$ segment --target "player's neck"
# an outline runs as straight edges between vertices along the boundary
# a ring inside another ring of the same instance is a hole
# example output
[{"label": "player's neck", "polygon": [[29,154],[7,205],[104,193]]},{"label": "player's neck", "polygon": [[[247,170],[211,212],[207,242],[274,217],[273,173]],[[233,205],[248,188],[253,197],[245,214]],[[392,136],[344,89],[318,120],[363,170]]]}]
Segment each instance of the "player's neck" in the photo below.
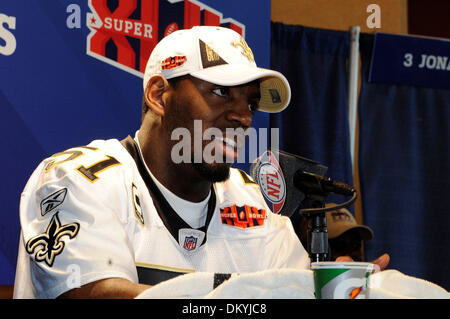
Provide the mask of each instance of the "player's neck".
[{"label": "player's neck", "polygon": [[171,157],[171,146],[159,130],[155,129],[146,129],[141,127],[138,134],[139,141],[144,161],[151,172],[158,181],[173,193],[183,199],[193,202],[199,202],[205,199],[208,195],[211,189],[212,183],[201,176],[191,163],[175,163]]}]

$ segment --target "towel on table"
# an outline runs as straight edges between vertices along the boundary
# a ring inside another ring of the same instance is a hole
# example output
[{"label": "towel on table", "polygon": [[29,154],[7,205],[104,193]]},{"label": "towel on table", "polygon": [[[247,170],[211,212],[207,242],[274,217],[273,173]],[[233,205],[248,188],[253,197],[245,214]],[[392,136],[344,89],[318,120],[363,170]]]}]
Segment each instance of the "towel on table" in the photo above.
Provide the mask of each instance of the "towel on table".
[{"label": "towel on table", "polygon": [[[137,298],[143,299],[156,298],[214,298],[255,299],[259,298],[272,299],[278,298],[287,299],[291,298],[302,299],[314,299],[313,271],[309,270],[287,269],[273,269],[252,273],[234,274],[215,288],[214,280],[218,277],[213,273],[204,272],[185,274],[161,283],[141,293]],[[396,270],[387,270],[370,275],[368,298],[375,299],[411,298],[450,299],[450,294],[440,286],[425,280],[406,275]]]},{"label": "towel on table", "polygon": [[410,298],[433,299],[450,299],[450,294],[443,288],[431,282],[418,278],[406,275],[396,270],[385,270],[371,275],[369,283],[369,298],[372,299],[401,299]]},{"label": "towel on table", "polygon": [[135,298],[138,299],[147,299],[158,298],[162,299],[171,298],[184,298],[193,299],[202,298],[212,291],[214,288],[214,273],[202,272],[195,272],[182,275],[162,282],[144,291]]},{"label": "towel on table", "polygon": [[280,269],[270,270],[233,276],[229,279],[205,296],[205,298],[226,298],[245,299],[249,298],[270,299],[287,299],[291,298],[300,299],[314,299],[314,291],[313,274],[311,270]]}]

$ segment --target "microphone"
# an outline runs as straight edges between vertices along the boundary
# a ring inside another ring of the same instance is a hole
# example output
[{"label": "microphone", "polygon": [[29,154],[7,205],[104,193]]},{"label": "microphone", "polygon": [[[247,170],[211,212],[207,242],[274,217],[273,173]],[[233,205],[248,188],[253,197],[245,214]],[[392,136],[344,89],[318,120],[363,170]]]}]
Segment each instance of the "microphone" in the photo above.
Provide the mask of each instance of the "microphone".
[{"label": "microphone", "polygon": [[[261,191],[268,205],[272,210],[275,213],[291,217],[298,209],[301,203],[305,200],[307,196],[325,197],[330,193],[347,196],[355,196],[356,190],[343,182],[337,182],[323,176],[326,172],[328,168],[321,164],[312,160],[280,150],[272,150],[268,149],[250,165],[250,175],[256,183],[258,183]],[[331,210],[327,208],[325,211]]]},{"label": "microphone", "polygon": [[352,196],[356,190],[345,183],[333,181],[329,178],[325,178],[319,175],[303,171],[296,171],[294,177],[294,185],[305,193],[314,194],[320,195],[326,193],[333,193],[346,196]]},{"label": "microphone", "polygon": [[[278,150],[274,151],[268,150],[251,164],[250,175],[259,185],[269,207],[271,202],[273,212],[290,217],[297,211],[301,203],[308,197],[315,208],[301,209],[300,213],[308,219],[307,240],[306,248],[311,261],[321,261],[328,260],[328,236],[325,212],[349,205],[356,200],[356,190],[344,183],[334,181],[323,176],[328,168],[309,159]],[[333,207],[323,208],[326,196],[330,193],[353,197],[352,199],[343,204]]]},{"label": "microphone", "polygon": [[294,179],[296,172],[308,172],[320,176],[324,175],[328,168],[315,161],[279,150],[272,150],[268,149],[250,165],[250,175],[256,183],[258,183],[261,191],[268,205],[272,210],[272,212],[290,217],[297,211],[300,205],[305,199],[307,193],[303,190],[295,185]]}]

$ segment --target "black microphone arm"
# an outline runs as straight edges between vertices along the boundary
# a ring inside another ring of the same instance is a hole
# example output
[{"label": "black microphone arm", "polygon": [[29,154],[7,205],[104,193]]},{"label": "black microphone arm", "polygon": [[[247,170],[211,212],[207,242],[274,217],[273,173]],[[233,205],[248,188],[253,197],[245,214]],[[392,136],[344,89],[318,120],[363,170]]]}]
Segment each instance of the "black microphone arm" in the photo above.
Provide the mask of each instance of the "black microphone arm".
[{"label": "black microphone arm", "polygon": [[352,196],[356,190],[344,183],[331,180],[331,178],[326,178],[319,175],[303,171],[297,171],[294,176],[294,185],[304,192],[307,193],[333,193],[346,196]]},{"label": "black microphone arm", "polygon": [[[298,171],[294,174],[293,181],[294,185],[304,193],[305,193],[308,198],[313,201],[313,208],[309,209],[302,209],[300,212],[304,214],[316,212],[324,212],[336,210],[342,208],[347,207],[356,201],[357,197],[357,190],[354,188],[342,182],[337,182],[329,178],[308,172],[302,171]],[[352,196],[352,198],[344,203],[335,205],[335,206],[324,208],[323,203],[326,197],[330,193],[346,196]]]},{"label": "black microphone arm", "polygon": [[[357,190],[342,182],[337,182],[319,175],[303,171],[297,171],[294,175],[294,185],[302,191],[311,202],[313,208],[305,209],[301,209],[299,212],[308,218],[307,243],[307,250],[312,262],[325,261],[329,259],[328,248],[328,236],[326,216],[326,211],[336,210],[350,205],[357,199]],[[330,193],[346,196],[353,196],[350,200],[344,203],[325,208],[324,204],[326,197]]]}]

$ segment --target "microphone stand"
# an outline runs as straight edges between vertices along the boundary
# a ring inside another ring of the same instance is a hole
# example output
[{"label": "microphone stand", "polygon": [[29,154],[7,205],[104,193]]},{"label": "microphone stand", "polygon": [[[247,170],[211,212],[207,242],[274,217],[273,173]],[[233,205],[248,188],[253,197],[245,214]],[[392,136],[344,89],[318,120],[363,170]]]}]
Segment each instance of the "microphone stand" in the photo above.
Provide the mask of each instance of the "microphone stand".
[{"label": "microphone stand", "polygon": [[311,204],[311,207],[319,210],[315,211],[308,211],[302,214],[308,219],[307,238],[307,249],[311,262],[325,261],[329,260],[328,235],[326,215],[325,211],[319,208],[324,208],[324,204],[327,194],[306,194],[306,198],[308,198]]},{"label": "microphone stand", "polygon": [[346,202],[332,207],[325,207],[325,200],[329,193],[336,192],[331,190],[325,190],[317,179],[313,177],[311,179],[300,184],[301,190],[309,201],[312,208],[305,209],[301,209],[300,213],[308,219],[307,240],[307,249],[311,262],[328,261],[329,259],[328,235],[326,215],[326,211],[331,211],[346,207],[353,203],[357,198],[357,192],[354,188],[346,195],[353,193],[352,198]]}]

